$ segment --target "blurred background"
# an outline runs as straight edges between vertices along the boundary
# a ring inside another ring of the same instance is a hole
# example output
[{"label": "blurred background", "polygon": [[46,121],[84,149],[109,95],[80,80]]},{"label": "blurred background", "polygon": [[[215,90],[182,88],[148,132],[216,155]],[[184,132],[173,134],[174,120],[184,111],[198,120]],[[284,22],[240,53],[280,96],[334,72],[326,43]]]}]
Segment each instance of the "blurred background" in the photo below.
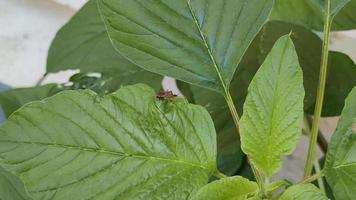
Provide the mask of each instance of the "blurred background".
[{"label": "blurred background", "polygon": [[[35,85],[45,72],[47,52],[51,42],[59,28],[67,22],[87,0],[0,0],[0,91],[10,87],[27,87]],[[291,180],[297,180],[302,176],[303,172],[305,153],[307,146],[307,140],[305,137],[301,142],[294,154],[285,158],[286,162],[280,175],[287,174]],[[343,52],[347,54],[356,62],[356,31],[346,31],[342,32],[333,32],[331,38],[331,49]],[[48,76],[43,83],[65,83],[74,72],[72,71],[67,71]],[[337,118],[327,118],[322,120],[322,131],[328,140],[336,125]],[[0,122],[5,119],[0,112]]]}]

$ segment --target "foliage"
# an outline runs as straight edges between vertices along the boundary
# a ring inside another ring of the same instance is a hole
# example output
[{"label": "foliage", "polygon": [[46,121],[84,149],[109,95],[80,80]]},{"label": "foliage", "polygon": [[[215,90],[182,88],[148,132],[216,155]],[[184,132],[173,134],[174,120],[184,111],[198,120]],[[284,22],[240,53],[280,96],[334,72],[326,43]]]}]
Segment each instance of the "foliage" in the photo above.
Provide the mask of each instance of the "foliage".
[{"label": "foliage", "polygon": [[[349,57],[339,52],[328,52],[329,30],[342,30],[355,28],[355,0],[220,0],[89,0],[68,23],[59,30],[49,50],[46,74],[71,69],[80,69],[64,84],[50,84],[27,88],[16,88],[0,93],[0,102],[8,119],[0,128],[0,200],[90,199],[151,200],[167,199],[178,200],[260,200],[264,199],[297,200],[301,199],[326,200],[322,185],[324,176],[336,200],[355,199],[356,149],[355,131],[356,112],[356,66]],[[313,141],[320,117],[341,115],[338,126],[331,140],[323,170],[312,175],[308,174],[298,183],[290,183],[284,180],[271,181],[271,177],[281,168],[283,156],[291,154],[298,143],[301,134],[304,114],[314,115],[314,120],[306,169],[311,169],[314,160],[313,151],[316,145]],[[159,91],[163,76],[170,76],[177,79],[177,85],[186,98],[178,97],[168,91]],[[324,30],[323,41],[312,30]],[[170,94],[170,98],[160,98],[159,94]],[[318,179],[319,187],[311,183]]]}]

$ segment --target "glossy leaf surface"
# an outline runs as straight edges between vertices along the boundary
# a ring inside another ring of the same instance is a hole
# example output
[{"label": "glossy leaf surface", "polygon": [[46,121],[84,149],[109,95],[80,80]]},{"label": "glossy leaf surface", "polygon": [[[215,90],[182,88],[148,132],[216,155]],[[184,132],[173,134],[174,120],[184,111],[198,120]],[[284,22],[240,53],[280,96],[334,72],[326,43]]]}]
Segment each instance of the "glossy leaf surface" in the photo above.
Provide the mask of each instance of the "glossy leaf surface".
[{"label": "glossy leaf surface", "polygon": [[98,199],[102,200],[111,199],[129,200],[144,199],[168,199],[177,200],[184,199],[195,192],[202,186],[207,183],[208,179],[215,169],[216,141],[213,123],[207,111],[201,107],[189,104],[183,99],[168,101],[157,100],[154,91],[146,85],[139,84],[125,87],[110,95],[101,97],[88,90],[82,91],[65,91],[39,102],[35,102],[27,105],[14,114],[10,118],[0,129],[0,145],[1,165],[21,178],[30,194],[36,199],[51,199],[55,200],[72,199]]},{"label": "glossy leaf surface", "polygon": [[148,70],[159,74],[171,76],[180,80],[224,93],[228,87],[238,64],[246,50],[267,19],[274,3],[270,0],[241,0],[237,1],[223,0],[219,1],[213,0],[166,0],[162,1],[150,0],[100,0],[100,9],[106,22],[109,35],[116,49],[134,63]]}]

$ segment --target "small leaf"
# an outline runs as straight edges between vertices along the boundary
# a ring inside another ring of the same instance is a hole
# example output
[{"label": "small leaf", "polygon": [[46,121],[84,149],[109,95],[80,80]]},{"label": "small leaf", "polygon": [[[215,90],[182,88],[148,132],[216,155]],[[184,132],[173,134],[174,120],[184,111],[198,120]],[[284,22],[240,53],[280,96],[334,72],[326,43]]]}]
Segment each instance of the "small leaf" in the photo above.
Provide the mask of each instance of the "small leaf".
[{"label": "small leaf", "polygon": [[3,200],[29,200],[31,199],[26,192],[22,183],[21,182],[17,177],[6,171],[4,169],[0,167],[0,199]]},{"label": "small leaf", "polygon": [[[301,25],[311,29],[322,31],[323,30],[325,7],[326,9],[325,2],[327,0],[276,0],[271,16],[272,20],[284,21]],[[332,30],[348,30],[356,28],[356,24],[355,20],[353,20],[356,16],[354,11],[356,8],[356,0],[331,0],[331,14],[334,18],[334,22],[332,26]]]},{"label": "small leaf", "polygon": [[12,89],[2,92],[0,92],[0,104],[6,116],[9,117],[14,111],[18,109],[25,104],[34,101],[40,100],[53,95],[61,90],[56,84],[50,84],[46,85],[29,88],[22,88]]},{"label": "small leaf", "polygon": [[258,191],[258,187],[256,183],[242,177],[237,176],[235,177],[231,177],[218,180],[211,183],[201,188],[198,192],[191,200],[245,200],[249,197],[255,195]]},{"label": "small leaf", "polygon": [[288,188],[279,199],[280,200],[328,200],[328,199],[317,187],[312,184],[304,184],[302,185],[295,185]]},{"label": "small leaf", "polygon": [[105,25],[101,18],[96,0],[90,0],[77,12],[67,24],[60,29],[52,43],[48,53],[47,68],[47,73],[51,73],[71,69],[80,69],[81,72],[99,72],[103,74],[104,78],[111,78],[110,84],[112,88],[111,91],[117,90],[121,85],[125,85],[137,83],[146,83],[158,90],[161,86],[162,77],[158,75],[148,72],[138,67],[120,55],[114,48],[111,43],[106,31]]},{"label": "small leaf", "polygon": [[109,35],[116,49],[124,56],[136,64],[143,68],[156,73],[173,77],[183,81],[224,93],[228,87],[238,64],[246,50],[267,19],[274,3],[270,0],[241,0],[237,1],[221,0],[181,0],[167,1],[145,0],[99,0],[100,9],[106,22]]},{"label": "small leaf", "polygon": [[10,118],[0,129],[0,162],[1,166],[19,176],[34,199],[49,199],[54,200],[73,199],[77,200],[88,199],[108,200],[115,199],[125,200],[152,199],[163,199],[178,200],[185,199],[206,184],[211,174],[215,171],[216,141],[213,123],[207,111],[201,107],[189,104],[183,99],[168,101],[157,100],[154,91],[147,86],[140,84],[124,87],[112,94],[102,98],[91,91],[65,91],[39,102],[29,104],[13,114]]},{"label": "small leaf", "polygon": [[298,58],[292,41],[289,36],[283,36],[277,42],[256,74],[251,83],[248,90],[248,94],[244,105],[243,114],[240,123],[241,139],[242,149],[249,157],[253,165],[268,176],[272,176],[280,167],[281,163],[281,156],[289,154],[293,151],[297,143],[301,133],[301,126],[303,115],[303,102],[304,94],[302,72],[298,62]]},{"label": "small leaf", "polygon": [[350,93],[345,102],[345,106],[335,132],[332,137],[329,147],[326,159],[325,169],[324,169],[326,178],[328,182],[331,187],[333,192],[336,199],[348,200],[352,200],[356,198],[356,129],[355,131],[356,123],[356,87],[350,92]]}]

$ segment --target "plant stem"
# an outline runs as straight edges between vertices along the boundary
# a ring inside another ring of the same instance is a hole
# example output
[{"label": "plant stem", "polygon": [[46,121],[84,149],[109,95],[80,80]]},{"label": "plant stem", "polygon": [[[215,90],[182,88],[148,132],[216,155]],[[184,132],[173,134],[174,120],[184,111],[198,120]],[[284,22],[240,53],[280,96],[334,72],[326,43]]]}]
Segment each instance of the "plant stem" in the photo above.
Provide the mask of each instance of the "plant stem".
[{"label": "plant stem", "polygon": [[[319,187],[321,191],[325,194],[326,194],[326,193],[323,177],[321,176],[317,178],[318,184]],[[314,164],[314,168],[316,173],[319,174],[321,173],[321,170],[320,165],[318,160],[315,160]]]},{"label": "plant stem", "polygon": [[215,176],[215,177],[220,179],[229,177],[227,176],[219,171],[220,170],[216,170],[213,176]]},{"label": "plant stem", "polygon": [[226,89],[225,94],[225,98],[231,114],[234,121],[235,126],[236,126],[238,138],[240,138],[239,131],[239,119],[240,119],[235,106],[232,98],[228,89],[227,91]]},{"label": "plant stem", "polygon": [[264,175],[261,173],[249,162],[253,173],[256,179],[256,181],[259,187],[261,192],[261,196],[263,197],[267,197],[267,192],[265,186],[265,180],[266,180]]},{"label": "plant stem", "polygon": [[45,74],[36,82],[36,86],[40,86],[47,76],[47,73]]},{"label": "plant stem", "polygon": [[[328,142],[320,130],[319,128],[317,140],[318,145],[323,153],[326,154],[328,147]],[[305,115],[305,119],[308,130],[306,131],[308,136],[309,134],[310,136],[310,128],[312,125],[312,120],[314,120],[310,117],[312,116]]]},{"label": "plant stem", "polygon": [[319,178],[324,176],[324,174],[322,172],[321,170],[321,172],[308,177],[304,179],[300,182],[297,184],[303,184],[310,183],[318,179]]},{"label": "plant stem", "polygon": [[325,16],[324,29],[324,36],[322,53],[322,57],[320,69],[319,79],[319,83],[317,91],[317,96],[315,108],[313,121],[309,144],[308,154],[307,161],[304,174],[304,178],[309,177],[311,174],[316,152],[316,146],[318,133],[323,102],[325,87],[327,70],[328,60],[329,43],[330,35],[330,30],[332,21],[332,17],[330,14],[331,4],[330,0],[327,0],[327,12]]}]

